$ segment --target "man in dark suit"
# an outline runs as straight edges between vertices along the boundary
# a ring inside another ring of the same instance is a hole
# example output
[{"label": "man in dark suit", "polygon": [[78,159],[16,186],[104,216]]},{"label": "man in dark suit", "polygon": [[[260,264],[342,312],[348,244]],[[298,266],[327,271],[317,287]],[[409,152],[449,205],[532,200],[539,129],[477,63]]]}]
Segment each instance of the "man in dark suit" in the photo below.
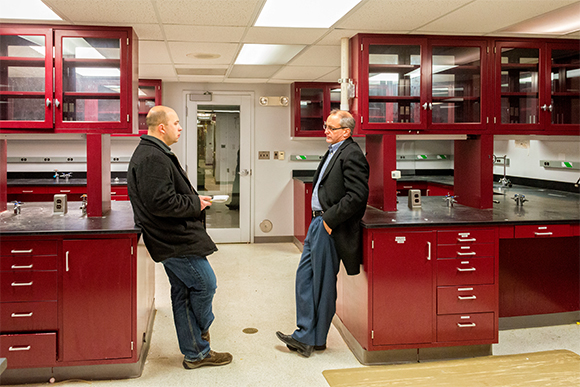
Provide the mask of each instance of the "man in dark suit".
[{"label": "man in dark suit", "polygon": [[368,183],[369,173],[369,166],[365,156],[358,145],[351,137],[356,122],[350,113],[334,109],[330,114],[324,126],[327,141],[330,145],[314,176],[312,200],[313,218],[306,237],[303,251],[296,275],[296,298],[297,328],[290,336],[276,331],[277,336],[289,349],[309,358],[313,350],[325,350],[328,332],[336,309],[336,280],[341,259],[348,274],[355,275],[359,273],[362,255],[360,222],[365,211],[369,193]]}]

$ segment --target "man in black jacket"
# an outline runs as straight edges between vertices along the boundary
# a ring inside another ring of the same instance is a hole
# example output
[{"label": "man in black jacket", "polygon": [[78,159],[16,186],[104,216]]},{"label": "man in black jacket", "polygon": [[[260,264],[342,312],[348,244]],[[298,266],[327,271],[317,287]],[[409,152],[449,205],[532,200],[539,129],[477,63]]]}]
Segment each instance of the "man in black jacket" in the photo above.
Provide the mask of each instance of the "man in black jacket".
[{"label": "man in black jacket", "polygon": [[330,325],[336,309],[336,279],[341,259],[348,275],[359,274],[362,255],[360,222],[365,211],[369,193],[368,183],[369,173],[369,166],[365,156],[358,145],[351,137],[356,123],[351,114],[345,111],[335,110],[330,113],[324,126],[327,141],[330,145],[314,176],[313,183],[312,202],[313,218],[306,237],[303,251],[296,275],[296,300],[297,328],[291,336],[276,331],[277,336],[291,350],[296,351],[303,356],[309,357],[313,350],[324,350]]},{"label": "man in black jacket", "polygon": [[217,366],[232,362],[232,355],[226,352],[218,353],[210,349],[209,327],[213,321],[212,302],[217,285],[215,275],[206,257],[218,250],[205,229],[205,208],[211,204],[211,197],[198,195],[169,146],[177,142],[182,131],[177,114],[173,109],[163,106],[154,106],[147,115],[148,134],[143,136],[129,163],[127,180],[129,197],[133,208],[135,223],[142,231],[144,242],[153,260],[162,263],[169,278],[173,313],[180,349],[184,356],[183,365],[187,370],[204,366]]}]

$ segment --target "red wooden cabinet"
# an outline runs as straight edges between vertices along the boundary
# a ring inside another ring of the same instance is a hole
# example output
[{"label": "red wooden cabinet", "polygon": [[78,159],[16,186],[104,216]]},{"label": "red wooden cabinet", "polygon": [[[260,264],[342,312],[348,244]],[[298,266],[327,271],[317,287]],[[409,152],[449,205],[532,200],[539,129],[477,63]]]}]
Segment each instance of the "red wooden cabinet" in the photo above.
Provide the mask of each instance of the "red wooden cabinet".
[{"label": "red wooden cabinet", "polygon": [[336,83],[317,83],[297,82],[292,84],[292,91],[293,95],[292,102],[292,109],[293,109],[291,122],[292,128],[292,135],[295,137],[325,137],[323,126],[325,121],[331,110],[336,109],[340,107],[340,84]]},{"label": "red wooden cabinet", "polygon": [[433,282],[433,264],[435,240],[435,231],[418,232],[410,231],[373,231],[372,236],[374,243],[372,250],[372,274],[373,278],[372,293],[372,315],[373,345],[401,345],[421,343],[430,343],[434,341]]},{"label": "red wooden cabinet", "polygon": [[133,284],[133,239],[125,238],[63,240],[64,266],[62,272],[62,329],[60,337],[62,344],[58,359],[65,362],[72,361],[126,358],[132,357],[132,314],[133,300],[132,296]]},{"label": "red wooden cabinet", "polygon": [[139,135],[147,134],[148,128],[146,122],[146,116],[152,106],[162,105],[162,81],[159,79],[140,79],[139,82],[138,110],[139,120]]},{"label": "red wooden cabinet", "polygon": [[307,183],[299,179],[294,178],[293,181],[293,186],[294,232],[295,243],[299,243],[303,246],[312,218],[312,211],[311,207],[312,193],[312,183]]},{"label": "red wooden cabinet", "polygon": [[3,24],[0,28],[1,41],[0,48],[0,93],[0,133],[34,132],[67,133],[75,132],[88,133],[131,133],[137,130],[137,107],[135,103],[137,96],[137,36],[130,27],[43,26],[32,25]]}]

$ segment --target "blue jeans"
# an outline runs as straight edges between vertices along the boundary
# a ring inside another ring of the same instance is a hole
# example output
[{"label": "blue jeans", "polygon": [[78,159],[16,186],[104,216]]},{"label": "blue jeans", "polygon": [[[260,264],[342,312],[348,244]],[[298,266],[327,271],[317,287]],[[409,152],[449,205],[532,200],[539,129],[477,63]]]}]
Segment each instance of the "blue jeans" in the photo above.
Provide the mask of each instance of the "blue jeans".
[{"label": "blue jeans", "polygon": [[174,320],[180,349],[186,360],[191,361],[201,360],[206,357],[210,350],[210,344],[201,338],[201,334],[208,331],[214,319],[214,315],[212,311],[212,301],[217,287],[215,274],[206,257],[192,256],[185,256],[166,259],[162,261],[171,285],[171,297]]},{"label": "blue jeans", "polygon": [[312,220],[305,241],[302,256],[296,274],[296,302],[297,324],[298,329],[293,332],[292,337],[303,344],[312,345],[325,345],[329,329],[336,310],[336,302],[337,294],[336,285],[340,262],[334,245],[334,241],[324,227],[322,216],[318,216]]}]

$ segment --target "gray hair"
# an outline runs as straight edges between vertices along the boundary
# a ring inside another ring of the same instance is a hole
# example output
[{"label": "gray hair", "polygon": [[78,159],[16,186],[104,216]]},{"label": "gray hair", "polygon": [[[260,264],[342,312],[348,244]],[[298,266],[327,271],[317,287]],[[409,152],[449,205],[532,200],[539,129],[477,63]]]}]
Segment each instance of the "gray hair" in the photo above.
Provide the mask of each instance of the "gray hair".
[{"label": "gray hair", "polygon": [[340,119],[340,126],[343,127],[349,128],[352,134],[355,128],[355,121],[353,117],[349,112],[337,109],[333,109],[330,113],[330,116],[338,116]]}]

